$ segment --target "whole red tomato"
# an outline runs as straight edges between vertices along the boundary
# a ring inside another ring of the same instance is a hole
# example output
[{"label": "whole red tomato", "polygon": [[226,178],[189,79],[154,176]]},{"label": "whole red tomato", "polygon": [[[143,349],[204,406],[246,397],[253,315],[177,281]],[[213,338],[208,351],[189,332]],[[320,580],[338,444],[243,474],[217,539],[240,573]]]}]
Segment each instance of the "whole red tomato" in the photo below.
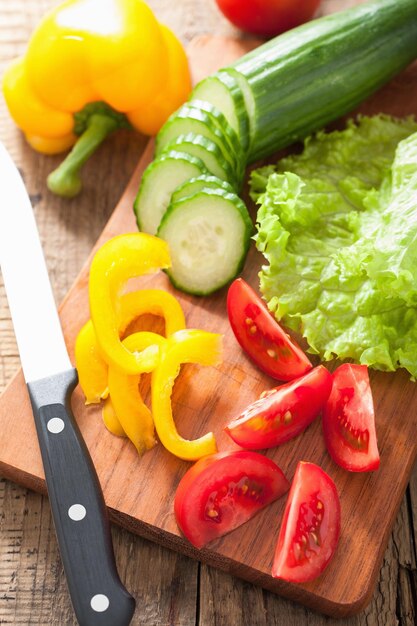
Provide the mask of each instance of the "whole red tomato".
[{"label": "whole red tomato", "polygon": [[320,0],[216,0],[218,7],[228,20],[242,30],[264,37],[272,37],[297,26],[311,19],[320,4]]}]

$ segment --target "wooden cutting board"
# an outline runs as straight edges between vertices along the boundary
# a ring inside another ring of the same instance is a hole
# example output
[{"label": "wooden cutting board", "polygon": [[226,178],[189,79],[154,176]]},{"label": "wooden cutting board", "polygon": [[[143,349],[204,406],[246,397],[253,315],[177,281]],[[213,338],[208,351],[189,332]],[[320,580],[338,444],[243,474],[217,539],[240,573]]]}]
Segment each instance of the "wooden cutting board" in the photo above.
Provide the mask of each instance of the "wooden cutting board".
[{"label": "wooden cutting board", "polygon": [[[378,472],[369,474],[349,474],[335,465],[326,452],[318,418],[303,435],[266,454],[277,462],[291,480],[299,460],[316,462],[334,478],[340,494],[342,511],[342,531],[337,553],[328,568],[318,580],[300,586],[273,579],[270,574],[273,555],[286,498],[270,506],[247,524],[202,550],[197,550],[182,538],[175,523],[173,501],[176,487],[190,464],[171,455],[160,445],[139,458],[129,441],[112,436],[103,426],[100,406],[85,406],[82,391],[77,387],[73,397],[73,409],[97,469],[112,520],[131,531],[219,568],[321,612],[338,617],[359,612],[371,598],[391,529],[410,475],[417,449],[417,387],[402,371],[394,374],[371,372],[371,383],[374,396],[381,466]],[[135,287],[163,288],[174,293],[183,305],[188,327],[224,333],[224,360],[218,368],[186,366],[182,370],[173,394],[174,415],[180,432],[185,437],[194,438],[210,430],[215,432],[220,450],[234,447],[222,431],[224,425],[265,389],[274,386],[274,381],[261,374],[242,353],[228,325],[225,304],[226,289],[209,298],[194,298],[174,291],[163,272],[137,280]],[[23,376],[20,370],[0,398],[0,474],[40,493],[46,491],[39,449]],[[360,108],[365,113],[417,114],[417,66],[412,66]],[[245,52],[253,43],[204,36],[190,44],[189,55],[195,81]],[[77,333],[88,318],[88,273],[91,256],[59,309],[68,348],[72,357]],[[127,188],[95,247],[118,233],[137,231],[131,205],[143,171],[152,157],[153,145],[150,141]],[[262,259],[252,247],[246,263],[243,277],[257,289],[257,275]]]}]

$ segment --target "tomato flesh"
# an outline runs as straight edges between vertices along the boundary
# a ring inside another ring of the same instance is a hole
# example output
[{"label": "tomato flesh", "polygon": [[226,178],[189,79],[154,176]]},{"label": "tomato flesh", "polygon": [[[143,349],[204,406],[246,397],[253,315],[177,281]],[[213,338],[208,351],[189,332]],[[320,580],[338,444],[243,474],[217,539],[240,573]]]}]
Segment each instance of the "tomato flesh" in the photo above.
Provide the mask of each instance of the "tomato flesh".
[{"label": "tomato flesh", "polygon": [[222,12],[234,25],[243,30],[248,32],[266,37],[276,35],[303,23],[312,17],[320,3],[320,0],[216,0],[219,7]]},{"label": "tomato flesh", "polygon": [[334,461],[344,469],[355,472],[373,471],[379,468],[380,458],[378,450],[375,423],[374,407],[367,365],[343,364],[334,371],[332,390],[323,412],[322,424],[327,450]]},{"label": "tomato flesh", "polygon": [[178,526],[187,539],[197,548],[201,548],[211,541],[230,532],[250,519],[260,510],[283,495],[289,488],[289,483],[282,471],[273,461],[256,452],[240,450],[219,453],[202,458],[189,469],[180,482],[175,495],[174,510]]},{"label": "tomato flesh", "polygon": [[340,520],[341,514],[339,496],[333,480],[318,466],[312,463],[300,462],[297,467],[288,497],[280,530],[274,557],[272,572],[273,577],[299,583],[309,581],[318,577],[329,563],[336,549],[340,534]]},{"label": "tomato flesh", "polygon": [[256,364],[263,371],[270,376],[281,381],[289,381],[303,375],[312,368],[312,364],[301,348],[290,338],[273,317],[262,300],[256,293],[242,278],[237,278],[229,287],[227,298],[227,308],[230,325],[237,340],[244,351]]},{"label": "tomato flesh", "polygon": [[298,435],[306,429],[318,415],[328,399],[332,386],[332,376],[326,368],[320,365],[294,381],[277,387],[266,393],[247,407],[243,413],[229,423],[225,428],[230,437],[239,445],[247,449],[258,449],[274,447],[283,443]]}]

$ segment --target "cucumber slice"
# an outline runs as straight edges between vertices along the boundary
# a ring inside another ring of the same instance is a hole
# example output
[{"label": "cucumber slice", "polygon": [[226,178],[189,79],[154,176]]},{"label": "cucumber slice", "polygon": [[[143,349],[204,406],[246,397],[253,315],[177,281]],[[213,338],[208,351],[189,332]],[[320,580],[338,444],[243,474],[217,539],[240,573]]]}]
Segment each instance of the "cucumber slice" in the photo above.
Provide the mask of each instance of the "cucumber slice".
[{"label": "cucumber slice", "polygon": [[238,187],[233,170],[229,162],[223,156],[222,152],[216,143],[202,135],[197,135],[193,133],[189,133],[186,135],[181,135],[168,144],[166,150],[176,150],[181,152],[185,152],[201,159],[210,173],[219,178],[230,183],[236,190]]},{"label": "cucumber slice", "polygon": [[203,162],[199,159],[187,153],[171,150],[162,154],[149,165],[143,174],[139,190],[134,202],[134,210],[139,230],[151,234],[156,234],[160,222],[170,202],[172,192],[182,183],[189,179],[208,172]]},{"label": "cucumber slice", "polygon": [[191,94],[190,100],[202,100],[210,103],[222,112],[239,137],[244,152],[246,152],[249,146],[249,121],[242,90],[238,82],[234,76],[221,70],[215,74],[204,79],[195,86]]},{"label": "cucumber slice", "polygon": [[249,148],[254,134],[256,118],[256,101],[252,90],[245,76],[232,67],[226,67],[219,71],[219,73],[226,74],[236,81],[240,88],[243,96],[249,124]]},{"label": "cucumber slice", "polygon": [[[170,116],[156,136],[155,155],[158,156],[162,153],[168,144],[177,137],[191,132],[195,134],[200,134],[210,139],[218,145],[224,157],[231,165],[235,174],[235,178],[239,181],[243,178],[242,174],[244,166],[241,160],[241,153],[239,156],[230,138],[228,139],[227,134],[214,115],[195,104],[186,103],[179,108],[175,113]],[[234,132],[228,122],[225,128]],[[204,103],[206,107],[209,107],[208,103]],[[239,143],[235,134],[236,142]]]},{"label": "cucumber slice", "polygon": [[245,205],[238,195],[219,189],[204,189],[192,195],[171,203],[163,217],[157,234],[169,244],[172,266],[166,271],[173,285],[184,292],[196,295],[208,295],[230,282],[242,269],[248,250],[253,229],[253,225]]},{"label": "cucumber slice", "polygon": [[233,187],[227,182],[215,176],[202,174],[202,175],[193,178],[180,185],[173,193],[171,197],[171,203],[175,202],[185,197],[190,196],[204,189],[222,189],[227,192],[234,193]]},{"label": "cucumber slice", "polygon": [[195,107],[208,114],[215,122],[225,138],[230,148],[235,156],[240,169],[244,169],[246,162],[246,155],[241,144],[239,136],[226,118],[222,111],[212,104],[203,100],[194,99],[187,102],[184,106]]}]

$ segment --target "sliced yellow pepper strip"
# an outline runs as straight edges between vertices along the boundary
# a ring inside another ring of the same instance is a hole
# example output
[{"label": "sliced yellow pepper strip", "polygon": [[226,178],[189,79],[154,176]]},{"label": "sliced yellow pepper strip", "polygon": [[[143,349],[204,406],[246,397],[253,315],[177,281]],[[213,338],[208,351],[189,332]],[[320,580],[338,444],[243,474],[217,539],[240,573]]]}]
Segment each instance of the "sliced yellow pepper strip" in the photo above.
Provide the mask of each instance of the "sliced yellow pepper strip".
[{"label": "sliced yellow pepper strip", "polygon": [[97,343],[96,335],[90,319],[81,329],[77,336],[75,344],[75,361],[78,374],[79,383],[85,397],[85,404],[97,403],[104,399],[108,396],[108,366],[106,362],[102,357],[99,347]]},{"label": "sliced yellow pepper strip", "polygon": [[105,401],[103,407],[102,413],[103,421],[107,429],[114,435],[120,437],[126,437],[126,433],[124,431],[116,415],[112,401],[109,395]]},{"label": "sliced yellow pepper strip", "polygon": [[137,318],[146,313],[164,318],[165,324],[165,336],[167,337],[177,331],[185,328],[186,324],[184,314],[180,303],[172,294],[166,291],[158,289],[144,289],[127,293],[122,296],[120,302],[120,313],[119,328],[122,336],[130,324]]},{"label": "sliced yellow pepper strip", "polygon": [[[147,313],[164,318],[165,324],[165,337],[185,328],[185,318],[180,303],[171,293],[158,289],[145,289],[124,294],[120,301],[119,338],[123,336],[129,325],[137,318]],[[82,328],[77,337],[75,345],[75,357],[80,386],[86,398],[86,404],[97,403],[108,396],[108,366],[100,351],[92,323],[90,319]]]},{"label": "sliced yellow pepper strip", "polygon": [[203,365],[217,365],[221,359],[221,349],[222,335],[193,329],[179,331],[166,340],[165,344],[161,347],[160,362],[152,374],[152,412],[156,430],[159,438],[164,447],[173,454],[185,460],[196,460],[217,450],[215,438],[212,432],[194,440],[185,440],[177,431],[172,414],[171,397],[175,380],[179,374],[181,363],[197,363]]},{"label": "sliced yellow pepper strip", "polygon": [[129,279],[144,274],[155,272],[159,269],[170,267],[170,258],[167,244],[163,240],[145,233],[130,233],[113,237],[99,248],[93,259],[90,270],[89,289],[90,309],[91,317],[100,351],[107,363],[119,368],[129,374],[137,374],[152,371],[158,363],[159,357],[159,347],[154,344],[139,352],[130,352],[122,343],[119,336],[119,323],[121,315],[121,303],[120,292]]},{"label": "sliced yellow pepper strip", "polygon": [[[114,366],[109,366],[108,380],[110,396],[115,414],[124,432],[136,447],[137,451],[141,455],[156,444],[153,421],[151,412],[144,402],[139,390],[140,375],[127,375]],[[139,332],[128,336],[123,342],[128,349],[141,351],[150,345],[161,345],[167,340],[160,335],[150,332]]]}]

